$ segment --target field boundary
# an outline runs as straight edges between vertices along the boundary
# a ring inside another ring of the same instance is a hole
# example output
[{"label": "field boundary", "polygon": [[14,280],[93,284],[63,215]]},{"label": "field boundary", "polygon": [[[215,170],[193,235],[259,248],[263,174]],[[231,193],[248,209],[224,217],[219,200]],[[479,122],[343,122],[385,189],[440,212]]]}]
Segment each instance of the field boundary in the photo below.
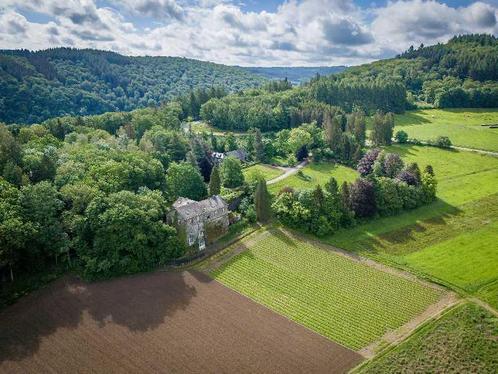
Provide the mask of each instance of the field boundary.
[{"label": "field boundary", "polygon": [[349,371],[349,374],[361,373],[362,369],[366,367],[373,362],[375,362],[396,349],[406,342],[422,333],[428,329],[451,312],[457,308],[458,308],[470,302],[465,299],[460,299],[458,302],[448,307],[432,317],[426,320],[414,329],[403,340],[396,343],[390,344],[386,346],[381,350],[373,357],[362,362],[354,368]]},{"label": "field boundary", "polygon": [[387,344],[396,346],[400,344],[413,334],[420,326],[442,314],[448,309],[463,302],[463,299],[459,298],[456,293],[448,292],[437,302],[428,306],[426,310],[412,319],[402,326],[395,330],[388,332],[383,336],[373,343],[357,352],[367,359],[375,357],[378,350]]}]

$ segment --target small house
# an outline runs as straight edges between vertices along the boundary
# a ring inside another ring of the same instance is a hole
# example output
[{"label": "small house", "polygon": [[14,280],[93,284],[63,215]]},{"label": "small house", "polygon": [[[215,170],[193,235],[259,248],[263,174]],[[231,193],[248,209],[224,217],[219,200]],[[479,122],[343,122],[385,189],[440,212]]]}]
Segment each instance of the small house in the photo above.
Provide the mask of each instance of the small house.
[{"label": "small house", "polygon": [[228,212],[228,205],[219,195],[215,195],[207,199],[200,201],[196,201],[186,198],[181,197],[176,200],[168,214],[168,223],[173,225],[177,228],[178,232],[184,234],[187,246],[198,246],[199,250],[205,250],[206,244],[210,244],[228,231],[229,221]]}]

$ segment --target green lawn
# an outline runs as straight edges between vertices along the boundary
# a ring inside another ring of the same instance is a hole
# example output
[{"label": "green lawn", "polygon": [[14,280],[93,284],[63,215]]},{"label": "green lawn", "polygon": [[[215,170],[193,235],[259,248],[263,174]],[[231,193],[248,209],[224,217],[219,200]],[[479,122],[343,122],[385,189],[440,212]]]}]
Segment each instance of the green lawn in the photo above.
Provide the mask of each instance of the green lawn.
[{"label": "green lawn", "polygon": [[465,304],[450,311],[439,320],[426,325],[418,331],[410,338],[388,353],[362,367],[359,372],[366,373],[498,373],[498,319],[485,310],[474,304]]},{"label": "green lawn", "polygon": [[426,141],[441,136],[448,136],[454,145],[465,147],[494,151],[498,151],[498,129],[491,129],[481,124],[498,124],[498,109],[426,109],[422,110],[409,111],[395,117],[395,131],[402,130],[408,133],[410,138],[415,138]]},{"label": "green lawn", "polygon": [[267,181],[275,178],[284,173],[282,170],[272,166],[261,164],[257,164],[244,169],[243,168],[243,173],[246,180],[253,180],[259,174],[263,176]]},{"label": "green lawn", "polygon": [[498,281],[498,221],[487,224],[483,224],[483,228],[463,233],[443,242],[427,247],[420,251],[412,253],[405,257],[408,266],[418,269],[437,278],[444,280],[470,292],[474,292],[483,286],[494,281]]},{"label": "green lawn", "polygon": [[243,242],[235,245],[247,245],[248,249],[233,258],[211,273],[215,279],[275,311],[327,337],[355,350],[361,349],[379,338],[388,331],[399,327],[424,310],[441,296],[441,291],[430,288],[420,283],[370,267],[343,256],[291,237],[275,229],[254,244]]},{"label": "green lawn", "polygon": [[[416,161],[421,167],[429,163],[433,165],[438,181],[438,199],[435,203],[392,217],[376,219],[349,229],[345,229],[323,240],[328,243],[375,259],[385,263],[406,267],[417,273],[429,275],[440,279],[445,283],[468,291],[487,300],[494,300],[491,290],[484,293],[486,283],[498,278],[498,263],[496,239],[496,223],[498,219],[498,158],[467,152],[450,151],[431,147],[405,146],[392,146],[388,150],[400,153],[406,162]],[[431,263],[437,256],[439,263]],[[484,264],[482,268],[474,265]]]},{"label": "green lawn", "polygon": [[358,173],[354,170],[345,166],[333,163],[311,163],[303,168],[302,171],[307,178],[303,178],[296,174],[293,175],[279,182],[269,186],[269,192],[276,193],[286,186],[298,189],[312,188],[318,184],[324,185],[332,176],[337,179],[338,183],[340,184],[345,181],[352,182],[358,177]]}]

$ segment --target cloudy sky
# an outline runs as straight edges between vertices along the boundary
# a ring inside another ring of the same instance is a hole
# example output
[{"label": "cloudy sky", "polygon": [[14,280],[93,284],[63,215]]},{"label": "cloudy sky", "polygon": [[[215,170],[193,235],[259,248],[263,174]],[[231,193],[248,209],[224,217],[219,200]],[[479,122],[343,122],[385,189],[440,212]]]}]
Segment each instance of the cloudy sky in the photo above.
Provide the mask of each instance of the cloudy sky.
[{"label": "cloudy sky", "polygon": [[0,0],[0,49],[13,49],[17,48],[40,49],[59,46],[112,50],[126,55],[159,55],[182,56],[234,65],[253,66],[291,66],[352,65],[393,56],[411,45],[428,44],[446,40],[456,33],[491,33],[498,36],[498,0],[471,1],[463,0],[428,1],[424,0],[356,0],[352,1],[344,0]]}]

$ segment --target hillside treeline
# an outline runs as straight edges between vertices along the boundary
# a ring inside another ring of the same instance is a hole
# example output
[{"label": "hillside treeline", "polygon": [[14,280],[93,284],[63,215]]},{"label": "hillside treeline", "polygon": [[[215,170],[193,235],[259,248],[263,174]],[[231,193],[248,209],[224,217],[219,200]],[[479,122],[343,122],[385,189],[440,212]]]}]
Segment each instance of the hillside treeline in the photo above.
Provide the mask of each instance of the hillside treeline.
[{"label": "hillside treeline", "polygon": [[0,50],[0,121],[11,123],[33,123],[57,116],[98,114],[109,111],[129,111],[141,107],[154,106],[199,87],[223,86],[227,91],[236,91],[260,85],[264,79],[241,68],[182,58],[168,57],[130,57],[111,52],[92,50],[82,50],[67,48],[57,48],[34,52],[23,50]]}]

